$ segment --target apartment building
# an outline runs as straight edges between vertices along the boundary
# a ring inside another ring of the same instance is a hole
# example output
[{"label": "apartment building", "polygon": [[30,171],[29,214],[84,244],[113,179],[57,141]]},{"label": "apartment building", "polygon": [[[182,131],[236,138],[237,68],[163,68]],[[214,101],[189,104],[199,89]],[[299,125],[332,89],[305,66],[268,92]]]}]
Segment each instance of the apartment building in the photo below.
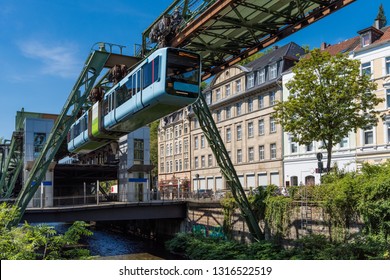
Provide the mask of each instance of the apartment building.
[{"label": "apartment building", "polygon": [[159,155],[158,172],[158,185],[161,190],[171,192],[179,187],[183,191],[189,191],[191,174],[191,147],[190,124],[189,114],[191,111],[191,107],[189,106],[161,119],[158,130],[158,151]]},{"label": "apartment building", "polygon": [[[379,111],[377,126],[357,130],[357,133],[352,132],[334,147],[334,152],[332,155],[332,166],[336,165],[341,168],[347,171],[357,170],[363,162],[376,163],[381,163],[390,158],[390,46],[390,28],[377,20],[374,25],[357,32],[359,35],[334,45],[321,44],[321,49],[334,55],[338,53],[348,53],[351,59],[357,59],[361,61],[361,71],[362,75],[370,75],[372,80],[377,83],[376,95],[385,100],[375,108]],[[314,142],[307,147],[299,146],[291,140],[288,133],[284,133],[284,155],[285,183],[292,185],[303,184],[316,184],[320,183],[320,174],[316,173],[317,163],[316,153],[322,152],[324,156],[323,161],[326,161],[326,151],[320,149],[321,143]],[[283,99],[287,99],[289,93],[285,85],[294,75],[290,72],[283,75],[284,95]]]},{"label": "apartment building", "polygon": [[[215,122],[243,187],[247,189],[261,185],[275,184],[279,186],[283,186],[283,177],[282,130],[271,115],[276,101],[282,99],[282,73],[291,68],[298,59],[298,55],[304,54],[304,50],[293,42],[279,48],[275,47],[262,57],[243,66],[237,65],[225,70],[214,77],[209,86],[203,93],[211,111]],[[169,116],[160,122],[159,135],[159,175],[160,187],[168,185],[175,186],[178,177],[185,178],[190,190],[205,189],[219,190],[226,189],[226,183],[221,173],[214,156],[200,127],[196,117],[188,108]],[[183,131],[176,134],[176,127],[182,127]]]}]

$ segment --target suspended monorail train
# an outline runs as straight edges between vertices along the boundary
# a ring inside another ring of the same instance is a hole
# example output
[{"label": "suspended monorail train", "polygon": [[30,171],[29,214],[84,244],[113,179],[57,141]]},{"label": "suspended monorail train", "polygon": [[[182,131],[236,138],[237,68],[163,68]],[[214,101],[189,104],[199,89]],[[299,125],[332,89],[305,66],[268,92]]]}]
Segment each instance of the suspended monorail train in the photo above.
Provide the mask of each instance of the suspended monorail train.
[{"label": "suspended monorail train", "polygon": [[95,102],[92,107],[73,123],[68,134],[68,150],[73,153],[85,154],[95,150],[114,140],[166,115],[178,110],[196,101],[200,93],[201,62],[198,54],[186,50],[171,48],[161,48],[152,53],[111,89],[105,93],[101,101]]}]

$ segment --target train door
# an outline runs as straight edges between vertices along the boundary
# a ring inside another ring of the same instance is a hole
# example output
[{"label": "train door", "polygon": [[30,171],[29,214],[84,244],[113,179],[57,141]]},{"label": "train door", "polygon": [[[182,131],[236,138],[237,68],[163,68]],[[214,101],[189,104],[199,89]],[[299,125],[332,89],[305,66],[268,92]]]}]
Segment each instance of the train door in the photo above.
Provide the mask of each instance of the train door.
[{"label": "train door", "polygon": [[135,87],[136,104],[136,108],[135,112],[140,110],[143,108],[142,97],[141,77],[141,69],[140,69],[135,73],[133,82],[135,86],[134,89]]},{"label": "train door", "polygon": [[105,122],[104,120],[105,126],[111,127],[116,123],[115,118],[115,111],[114,94],[111,94],[106,97],[108,99],[104,101],[107,102],[106,107],[107,105],[106,109],[107,111],[105,117],[104,116]]}]

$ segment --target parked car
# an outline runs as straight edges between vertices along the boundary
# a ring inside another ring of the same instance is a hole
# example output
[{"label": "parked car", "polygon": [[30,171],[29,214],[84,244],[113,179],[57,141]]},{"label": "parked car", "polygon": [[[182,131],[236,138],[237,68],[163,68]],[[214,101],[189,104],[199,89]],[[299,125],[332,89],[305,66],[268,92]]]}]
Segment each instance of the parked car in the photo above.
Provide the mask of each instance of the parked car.
[{"label": "parked car", "polygon": [[210,189],[199,189],[197,192],[197,198],[211,198],[213,194],[213,191]]}]

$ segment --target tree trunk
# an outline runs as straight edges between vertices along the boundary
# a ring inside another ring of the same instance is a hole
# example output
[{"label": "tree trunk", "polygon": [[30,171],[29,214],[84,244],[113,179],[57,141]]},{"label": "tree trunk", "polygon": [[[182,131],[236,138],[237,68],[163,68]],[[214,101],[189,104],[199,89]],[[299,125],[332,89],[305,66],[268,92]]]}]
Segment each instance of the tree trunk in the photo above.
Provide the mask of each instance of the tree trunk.
[{"label": "tree trunk", "polygon": [[328,143],[327,148],[327,167],[326,165],[327,170],[327,174],[331,173],[330,172],[331,165],[332,151],[333,145],[333,141],[330,140]]}]

